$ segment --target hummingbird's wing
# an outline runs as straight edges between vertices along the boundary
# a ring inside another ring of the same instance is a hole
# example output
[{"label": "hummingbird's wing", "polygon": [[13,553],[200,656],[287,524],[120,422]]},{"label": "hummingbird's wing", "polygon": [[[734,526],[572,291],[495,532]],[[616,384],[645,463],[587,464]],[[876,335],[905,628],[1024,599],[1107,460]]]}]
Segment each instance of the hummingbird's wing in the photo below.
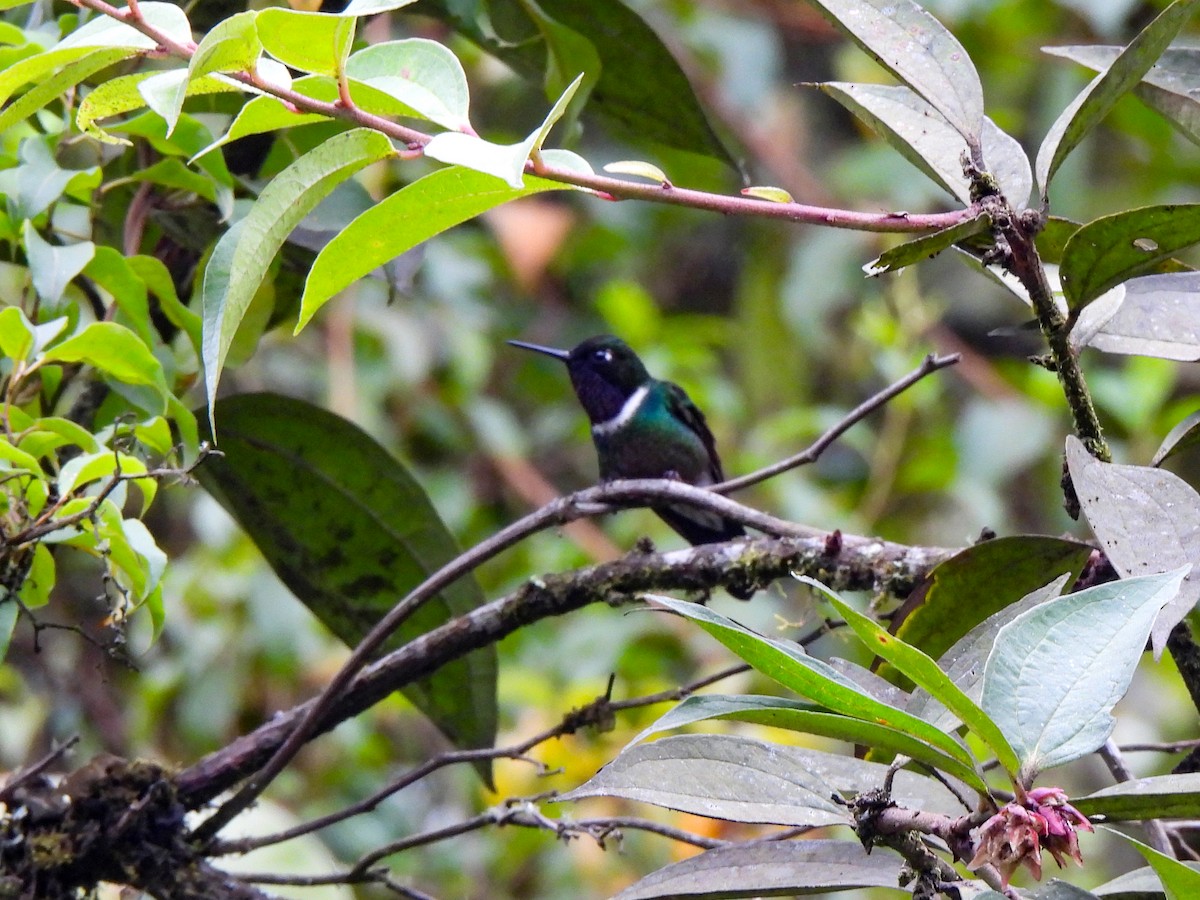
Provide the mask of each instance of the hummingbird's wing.
[{"label": "hummingbird's wing", "polygon": [[667,402],[669,411],[678,420],[684,423],[699,437],[705,448],[709,463],[708,474],[712,480],[706,483],[715,484],[725,480],[720,460],[715,445],[715,440],[700,409],[694,404],[682,387],[668,381],[667,386]]}]

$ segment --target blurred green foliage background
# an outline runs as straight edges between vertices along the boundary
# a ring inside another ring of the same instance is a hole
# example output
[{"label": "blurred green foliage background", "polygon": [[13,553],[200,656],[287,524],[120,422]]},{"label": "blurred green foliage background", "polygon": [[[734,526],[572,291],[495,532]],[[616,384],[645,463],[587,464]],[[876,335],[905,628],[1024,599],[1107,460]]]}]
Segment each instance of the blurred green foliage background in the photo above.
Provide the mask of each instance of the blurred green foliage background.
[{"label": "blurred green foliage background", "polygon": [[[1030,315],[1013,297],[949,254],[899,274],[868,281],[860,268],[897,239],[729,217],[691,210],[562,194],[512,204],[435,239],[414,253],[411,281],[399,289],[368,278],[334,301],[298,339],[287,325],[264,334],[255,356],[225,376],[227,391],[275,390],[312,399],[363,425],[411,466],[465,547],[558,493],[592,483],[596,466],[585,422],[559,366],[505,346],[507,337],[565,346],[598,332],[616,332],[640,352],[654,374],[680,382],[707,413],[729,474],[737,475],[796,452],[869,394],[910,370],[928,352],[963,352],[962,364],[927,380],[847,435],[817,465],[771,480],[741,498],[782,518],[917,544],[964,545],[983,531],[1085,534],[1062,513],[1058,483],[1062,439],[1070,426],[1054,376],[1024,360],[1039,344],[1021,325]],[[165,635],[147,650],[134,632],[125,666],[87,640],[104,615],[94,570],[61,573],[55,608],[84,632],[20,630],[0,675],[0,767],[12,768],[74,732],[83,736],[78,759],[100,750],[185,764],[316,692],[347,654],[283,588],[218,506],[198,489],[172,488],[149,522],[170,557]],[[632,2],[675,53],[752,184],[779,185],[803,202],[878,211],[947,209],[950,199],[807,82],[886,77],[805,4],[783,0]],[[697,631],[663,617],[591,607],[564,620],[540,623],[501,645],[501,742],[532,735],[601,693],[613,672],[617,699],[668,689],[725,665],[724,653]],[[990,116],[1031,149],[1090,74],[1039,52],[1040,45],[1125,41],[1164,4],[1126,0],[933,0],[925,5],[959,36],[981,72]],[[478,832],[394,858],[398,876],[442,898],[601,897],[691,850],[657,837],[629,833],[618,850],[509,827]],[[484,790],[465,767],[430,777],[363,815],[282,849],[286,863],[246,859],[247,868],[295,870],[304,857],[320,872],[398,836],[461,820],[502,799],[576,787],[662,709],[621,716],[614,732],[571,735],[534,751],[556,773],[542,778],[528,762],[498,762],[496,794]],[[1200,200],[1200,150],[1131,98],[1066,163],[1052,188],[1052,212],[1079,220],[1138,205]],[[443,747],[442,738],[397,698],[312,745],[272,790],[266,813],[291,822],[336,810]],[[1196,407],[1196,369],[1158,360],[1103,357],[1089,350],[1084,363],[1118,461],[1145,463],[1173,423]],[[369,24],[370,39],[422,35],[448,41],[468,66],[479,133],[499,142],[520,140],[545,112],[543,92],[421,14],[419,6]],[[499,596],[533,575],[575,567],[629,548],[644,534],[665,548],[679,541],[649,512],[628,512],[599,523],[540,535],[486,566],[479,575],[489,596]],[[623,142],[585,112],[574,147],[594,164],[633,158],[654,161],[676,184],[736,192],[741,177],[707,159]],[[715,601],[752,627],[801,635],[820,621],[806,592],[776,587],[745,607]],[[1126,702],[1118,738],[1173,738],[1172,714],[1190,720],[1185,698],[1165,697],[1156,672]],[[420,175],[421,162],[374,175],[376,196]],[[308,140],[299,129],[274,148],[265,173],[285,165]],[[554,812],[579,817],[627,809],[612,800]],[[711,834],[714,823],[642,809],[641,813]],[[349,896],[344,889],[295,889],[295,897]],[[742,675],[727,690],[773,690]],[[831,637],[820,652],[847,653],[848,642]],[[1140,771],[1163,771],[1170,762],[1150,758]],[[275,301],[295,289],[282,272]],[[1084,879],[1094,884],[1107,874],[1097,865]]]}]

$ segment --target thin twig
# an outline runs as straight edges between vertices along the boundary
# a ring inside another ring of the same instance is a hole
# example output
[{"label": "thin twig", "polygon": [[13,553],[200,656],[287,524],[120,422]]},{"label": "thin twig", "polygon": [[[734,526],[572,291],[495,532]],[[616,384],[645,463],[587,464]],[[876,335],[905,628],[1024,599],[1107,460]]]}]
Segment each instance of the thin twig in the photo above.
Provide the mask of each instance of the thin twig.
[{"label": "thin twig", "polygon": [[[1099,748],[1098,753],[1114,778],[1119,783],[1135,780],[1133,774],[1126,766],[1116,743],[1110,738]],[[1149,844],[1161,853],[1173,856],[1170,839],[1166,829],[1159,819],[1146,819],[1141,822]]]},{"label": "thin twig", "polygon": [[928,375],[959,362],[962,355],[956,353],[944,356],[928,354],[919,367],[891,385],[872,396],[848,413],[837,423],[825,432],[805,450],[789,458],[743,476],[727,480],[710,488],[715,492],[723,494],[731,493],[753,485],[802,465],[814,463],[831,444],[854,425]]},{"label": "thin twig", "polygon": [[437,755],[401,776],[363,800],[330,814],[273,834],[217,843],[207,849],[210,856],[247,852],[309,834],[375,809],[382,801],[434,772],[451,765],[503,758],[527,761],[536,765],[542,764],[525,756],[534,747],[553,739],[574,733],[586,725],[602,722],[617,712],[680,700],[705,687],[749,670],[749,665],[740,664],[727,668],[678,688],[620,701],[611,700],[612,678],[606,692],[587,705],[568,712],[558,724],[518,743],[506,747],[448,751]]},{"label": "thin twig", "polygon": [[0,803],[11,804],[16,790],[33,778],[39,775],[66,755],[80,740],[79,735],[74,735],[30,765],[12,774],[0,790]]}]

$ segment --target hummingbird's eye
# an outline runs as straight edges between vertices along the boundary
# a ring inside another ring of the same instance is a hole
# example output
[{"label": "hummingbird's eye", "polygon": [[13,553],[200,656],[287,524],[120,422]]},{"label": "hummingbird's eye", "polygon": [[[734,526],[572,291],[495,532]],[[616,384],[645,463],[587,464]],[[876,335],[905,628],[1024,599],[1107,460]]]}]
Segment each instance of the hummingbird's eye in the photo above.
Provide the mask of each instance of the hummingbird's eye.
[{"label": "hummingbird's eye", "polygon": [[608,363],[612,361],[613,356],[611,350],[604,348],[595,350],[594,357],[595,359],[601,362]]}]

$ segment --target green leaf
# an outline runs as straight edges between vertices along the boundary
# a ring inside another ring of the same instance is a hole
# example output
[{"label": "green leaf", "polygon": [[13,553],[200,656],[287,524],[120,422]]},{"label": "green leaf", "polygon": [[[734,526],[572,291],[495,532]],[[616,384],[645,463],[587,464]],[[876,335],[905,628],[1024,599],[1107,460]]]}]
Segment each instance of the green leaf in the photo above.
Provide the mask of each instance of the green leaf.
[{"label": "green leaf", "polygon": [[1097,76],[1062,113],[1051,127],[1038,151],[1035,169],[1042,196],[1046,199],[1049,183],[1066,157],[1079,143],[1109,112],[1120,98],[1134,88],[1168,46],[1195,11],[1200,0],[1176,0],[1143,29],[1106,70]]},{"label": "green leaf", "polygon": [[155,388],[164,395],[167,391],[162,366],[145,343],[126,327],[112,322],[95,322],[61,343],[49,348],[43,356],[47,362],[75,362],[89,365],[121,382],[134,385],[147,385]]},{"label": "green leaf", "polygon": [[798,841],[748,841],[714,849],[657,870],[614,896],[613,900],[651,900],[655,898],[731,898],[804,895],[825,896],[858,888],[878,887],[895,889],[901,876],[902,860],[890,850],[877,848],[869,854],[859,843],[838,840],[806,839]]},{"label": "green leaf", "polygon": [[944,250],[966,239],[990,231],[991,221],[987,215],[980,215],[959,224],[902,244],[886,251],[874,260],[863,267],[867,275],[876,276],[901,269],[934,257]]},{"label": "green leaf", "polygon": [[38,419],[29,426],[28,430],[23,429],[24,433],[19,443],[21,447],[36,456],[41,457],[62,446],[73,446],[78,447],[89,453],[99,452],[101,448],[96,436],[89,430],[71,420],[59,417],[44,417]]},{"label": "green leaf", "polygon": [[[938,664],[956,684],[974,700],[982,693],[982,679],[986,661],[995,643],[995,636],[1003,626],[1025,612],[1060,596],[1068,580],[1073,580],[1073,576],[1066,574],[1030,593],[1017,602],[1005,607],[974,627],[938,658]],[[956,729],[960,724],[955,716],[922,689],[913,690],[905,705],[906,710],[943,729]]]},{"label": "green leaf", "polygon": [[828,588],[811,578],[803,578],[799,580],[822,593],[871,652],[895,666],[900,672],[942,704],[983,741],[995,755],[1000,765],[1011,774],[1015,774],[1019,766],[1017,755],[1003,733],[973,700],[941,670],[931,657],[887,632],[881,625],[849,605]]},{"label": "green leaf", "polygon": [[186,334],[198,357],[201,353],[202,327],[201,317],[181,302],[177,294],[171,274],[161,260],[153,257],[140,255],[127,258],[127,263],[151,293],[158,299],[161,312],[168,321]]},{"label": "green leaf", "polygon": [[1092,551],[1092,547],[1073,541],[1037,535],[1016,535],[997,538],[971,546],[936,566],[923,584],[899,610],[896,617],[901,623],[896,632],[897,637],[937,659],[974,627],[997,612],[1019,601],[1057,576],[1068,573],[1072,582],[1080,573]]},{"label": "green leaf", "polygon": [[1056,265],[1061,264],[1062,258],[1067,242],[1082,226],[1082,224],[1062,217],[1048,216],[1043,228],[1036,236],[1036,248],[1045,263]]},{"label": "green leaf", "polygon": [[169,138],[174,130],[182,112],[182,106],[188,90],[188,71],[184,67],[154,73],[140,81],[137,90],[150,110],[162,117],[166,124],[166,137]]},{"label": "green leaf", "polygon": [[827,712],[813,705],[784,698],[748,695],[694,695],[684,700],[635,737],[630,743],[637,743],[654,734],[711,719],[741,721],[836,739],[890,753],[902,754],[962,780],[980,792],[987,792],[987,787],[973,768],[932,748],[902,731],[875,723]]},{"label": "green leaf", "polygon": [[206,268],[202,288],[203,318],[203,358],[210,415],[220,374],[236,331],[278,250],[295,226],[337,185],[361,169],[395,153],[388,138],[370,129],[356,129],[336,135],[295,161],[266,186],[247,216],[219,240]]},{"label": "green leaf", "polygon": [[1114,833],[1124,838],[1136,848],[1154,870],[1162,885],[1168,900],[1191,900],[1200,894],[1200,873],[1182,862],[1124,834],[1110,829]]},{"label": "green leaf", "polygon": [[[157,41],[129,25],[110,16],[98,15],[62,40],[51,50],[82,47],[122,47],[140,50],[154,50],[158,45]],[[143,2],[138,4],[139,13],[143,21],[184,44],[192,40],[191,27],[183,8],[168,2]],[[119,7],[119,12],[128,13],[128,7]]]},{"label": "green leaf", "polygon": [[[827,82],[820,85],[821,90],[836,100],[860,119],[910,162],[965,205],[972,202],[972,187],[964,172],[963,159],[970,149],[961,134],[935,109],[916,93],[903,86]],[[982,129],[982,151],[986,168],[1010,203],[1018,209],[1026,208],[1032,189],[1032,175],[1028,158],[1019,142],[1000,129],[989,119],[984,118]]]},{"label": "green leaf", "polygon": [[752,186],[741,189],[742,195],[777,203],[790,203],[794,202],[793,196],[784,189],[772,186]]},{"label": "green leaf", "polygon": [[789,689],[818,703],[834,712],[901,730],[971,767],[974,763],[966,750],[948,734],[913,715],[876,699],[830,665],[807,654],[796,644],[766,638],[747,629],[702,605],[663,596],[653,596],[652,605],[666,609],[693,621],[758,671]]},{"label": "green leaf", "polygon": [[[1200,104],[1197,91],[1200,86],[1200,50],[1188,47],[1169,47],[1159,58],[1133,90],[1139,100],[1162,115],[1186,137],[1196,143],[1200,143]],[[1075,61],[1096,71],[1101,71],[1109,67],[1124,48],[1119,46],[1087,45],[1043,48],[1045,52]]]},{"label": "green leaf", "polygon": [[7,306],[0,310],[0,354],[14,361],[23,361],[29,358],[34,346],[34,326],[28,319],[21,308],[16,306]]},{"label": "green leaf", "polygon": [[579,85],[573,103],[573,111],[567,117],[567,129],[571,129],[591,94],[600,76],[603,66],[595,45],[585,35],[547,14],[535,0],[523,0],[524,10],[535,24],[545,44],[547,52],[544,86],[547,96],[551,98],[559,96],[576,81]]},{"label": "green leaf", "polygon": [[[245,529],[284,583],[335,634],[352,647],[408,592],[460,552],[422,488],[396,459],[352,423],[304,402],[276,395],[258,394],[225,398],[216,405],[223,457],[207,460],[198,473],[201,482]],[[496,727],[496,648],[486,647],[445,666],[426,679],[405,689],[404,694],[460,747],[491,747]],[[411,617],[387,646],[390,650],[482,604],[485,599],[473,577],[459,579]]]},{"label": "green leaf", "polygon": [[[80,104],[76,117],[76,127],[93,137],[106,143],[129,144],[126,140],[114,137],[94,124],[97,120],[123,114],[152,104],[152,108],[167,120],[172,135],[178,122],[183,97],[219,93],[237,92],[239,88],[234,84],[211,77],[204,77],[186,82],[186,70],[179,69],[163,73],[145,72],[109,79],[89,93]],[[170,76],[166,81],[153,82],[143,94],[147,81],[162,76]]]},{"label": "green leaf", "polygon": [[0,131],[6,131],[16,123],[22,121],[95,73],[133,55],[133,51],[119,48],[87,51],[83,57],[67,64],[48,77],[39,80],[35,86],[0,112]]},{"label": "green leaf", "polygon": [[623,174],[641,177],[659,184],[670,184],[669,180],[663,171],[658,167],[648,162],[636,160],[623,160],[609,163],[603,166],[604,171],[613,174]]},{"label": "green leaf", "polygon": [[[1195,562],[1200,556],[1200,495],[1178,476],[1159,468],[1106,464],[1092,458],[1073,435],[1067,439],[1066,459],[1084,515],[1116,571],[1124,577],[1168,572]],[[1155,623],[1151,636],[1156,656],[1160,655],[1174,626],[1195,607],[1200,597],[1200,573],[1187,575],[1177,596],[1167,604]]]},{"label": "green leaf", "polygon": [[593,796],[624,797],[666,808],[730,821],[801,826],[850,825],[854,822],[846,808],[830,799],[835,790],[804,767],[802,758],[793,758],[789,748],[741,737],[718,735],[682,735],[628,747],[585,784],[558,799],[570,801]]},{"label": "green leaf", "polygon": [[256,26],[257,13],[248,11],[236,14],[222,21],[209,31],[200,42],[189,63],[188,78],[192,80],[214,72],[248,72],[253,70],[263,48]]},{"label": "green leaf", "polygon": [[967,52],[953,35],[929,13],[911,0],[816,0],[816,4],[829,20],[904,84],[925,99],[970,145],[979,146],[982,140],[984,108],[981,82]]},{"label": "green leaf", "polygon": [[6,602],[0,603],[0,662],[6,657],[7,652],[20,610],[19,605],[10,599]]},{"label": "green leaf", "polygon": [[1151,461],[1151,465],[1156,467],[1169,458],[1200,443],[1200,410],[1194,412],[1178,423],[1163,440]]},{"label": "green leaf", "polygon": [[51,309],[57,309],[60,300],[70,282],[80,274],[94,255],[95,245],[88,240],[65,246],[50,244],[42,238],[30,221],[26,220],[23,227],[23,240],[33,285],[42,301]]},{"label": "green leaf", "polygon": [[9,212],[15,219],[31,219],[39,215],[62,196],[72,182],[83,174],[100,173],[98,168],[84,170],[64,169],[59,166],[47,141],[39,137],[31,137],[21,142],[19,154],[20,164],[12,169],[0,170],[0,192],[6,195]]},{"label": "green leaf", "polygon": [[1025,612],[1001,628],[985,667],[981,705],[1010,741],[1021,761],[1020,781],[1027,786],[1042,771],[1082,757],[1104,744],[1116,724],[1110,710],[1125,694],[1160,608],[1177,594],[1190,565],[1165,574],[1125,579],[1067,595]]},{"label": "green leaf", "polygon": [[[19,596],[22,603],[27,609],[34,609],[45,605],[56,582],[56,568],[54,559],[48,547],[41,542],[33,547],[33,558],[29,569],[20,587]],[[5,635],[4,606],[14,607],[17,605],[10,600],[6,603],[0,603],[0,661],[4,657],[11,629],[9,624],[9,633]]]},{"label": "green leaf", "polygon": [[526,164],[532,154],[540,151],[552,127],[564,113],[582,80],[581,76],[570,85],[552,108],[541,125],[522,142],[511,145],[498,145],[475,136],[454,132],[449,132],[436,135],[425,145],[424,152],[426,156],[446,163],[458,165],[495,176],[517,190],[524,186],[523,175]]},{"label": "green leaf", "polygon": [[300,331],[329,299],[361,277],[433,236],[511,200],[550,190],[561,190],[570,186],[533,176],[528,177],[523,188],[515,189],[500,183],[490,176],[468,169],[453,167],[436,171],[397,191],[357,217],[334,237],[317,255],[305,285],[296,332]]},{"label": "green leaf", "polygon": [[465,73],[459,60],[450,50],[434,41],[416,38],[373,44],[351,55],[346,62],[346,74],[350,79],[364,83],[393,97],[407,109],[407,114],[429,120],[449,130],[456,131],[469,127],[469,89]]},{"label": "green leaf", "polygon": [[1123,281],[1157,271],[1160,264],[1176,252],[1200,242],[1200,204],[1171,204],[1129,210],[1095,220],[1081,227],[1068,241],[1064,249],[1060,273],[1065,293],[1072,309],[1081,307]]},{"label": "green leaf", "polygon": [[270,7],[257,12],[257,32],[263,48],[282,63],[305,72],[334,76],[340,72],[348,56],[353,41],[356,19],[351,16],[301,11],[276,7]]},{"label": "green leaf", "polygon": [[[320,114],[299,113],[272,96],[261,96],[254,98],[244,105],[224,135],[196,153],[196,158],[207,157],[212,151],[229,142],[249,135],[320,122],[329,122],[328,117]],[[291,87],[294,91],[308,97],[330,103],[338,97],[337,83],[329,76],[306,76],[296,80]],[[356,103],[362,99],[355,96]]]},{"label": "green leaf", "polygon": [[361,16],[372,15],[402,8],[416,2],[416,0],[352,0],[341,13],[346,16]]},{"label": "green leaf", "polygon": [[1174,818],[1194,819],[1200,816],[1200,773],[1188,773],[1157,776],[1124,781],[1080,798],[1072,798],[1071,803],[1086,816],[1102,815],[1109,821],[1133,821],[1149,819]]},{"label": "green leaf", "polygon": [[[685,74],[661,40],[640,16],[620,0],[537,0],[540,12],[589,40],[600,60],[600,75],[590,99],[590,108],[595,108],[625,136],[643,144],[648,141],[711,157],[736,168],[733,159],[713,130]],[[458,30],[536,84],[544,85],[549,52],[545,37],[520,0],[490,0],[486,5],[455,0],[425,0],[419,8],[423,13],[447,20]],[[498,35],[492,23],[504,21],[504,36]]]},{"label": "green leaf", "polygon": [[1071,341],[1076,347],[1090,346],[1108,353],[1149,356],[1180,361],[1196,361],[1200,355],[1200,272],[1180,272],[1137,277],[1118,285],[1082,309],[1071,332]]},{"label": "green leaf", "polygon": [[95,248],[95,254],[83,270],[83,274],[110,294],[123,315],[119,323],[131,328],[146,345],[152,346],[156,340],[150,318],[148,295],[144,282],[134,273],[125,256],[113,247],[101,245]]}]

